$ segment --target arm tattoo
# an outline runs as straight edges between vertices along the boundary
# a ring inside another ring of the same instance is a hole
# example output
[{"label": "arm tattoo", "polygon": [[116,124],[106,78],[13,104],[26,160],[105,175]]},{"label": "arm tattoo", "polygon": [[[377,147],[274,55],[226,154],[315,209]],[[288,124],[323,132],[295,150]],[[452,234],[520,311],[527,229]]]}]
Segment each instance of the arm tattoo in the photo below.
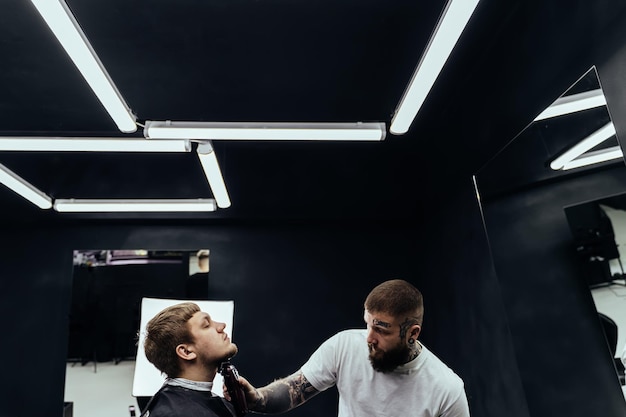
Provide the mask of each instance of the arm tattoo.
[{"label": "arm tattoo", "polygon": [[276,381],[262,388],[256,390],[256,394],[257,400],[250,404],[251,409],[258,412],[271,414],[280,413],[290,410],[300,405],[305,402],[310,398],[319,393],[304,376],[300,371],[290,376]]}]

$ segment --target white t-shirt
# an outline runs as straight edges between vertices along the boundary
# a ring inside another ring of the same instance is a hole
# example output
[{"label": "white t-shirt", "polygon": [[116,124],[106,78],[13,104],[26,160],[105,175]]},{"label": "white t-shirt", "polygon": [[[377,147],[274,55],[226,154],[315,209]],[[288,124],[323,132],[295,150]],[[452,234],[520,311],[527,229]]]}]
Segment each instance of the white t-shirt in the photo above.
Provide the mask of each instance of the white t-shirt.
[{"label": "white t-shirt", "polygon": [[366,338],[366,330],[353,329],[340,332],[323,343],[300,369],[306,378],[319,392],[336,385],[340,395],[338,417],[363,417],[367,416],[386,417],[469,417],[469,409],[462,379],[424,346],[418,358],[386,374],[374,370],[369,362]]}]

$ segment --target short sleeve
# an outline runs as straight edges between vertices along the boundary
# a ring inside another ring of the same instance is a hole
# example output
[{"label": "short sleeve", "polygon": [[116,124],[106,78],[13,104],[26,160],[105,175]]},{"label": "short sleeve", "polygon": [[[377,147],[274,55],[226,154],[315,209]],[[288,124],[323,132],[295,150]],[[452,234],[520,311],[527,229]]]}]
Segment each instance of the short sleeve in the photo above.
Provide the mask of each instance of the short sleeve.
[{"label": "short sleeve", "polygon": [[339,361],[338,359],[342,348],[340,340],[340,333],[327,340],[313,353],[309,359],[301,368],[303,375],[312,385],[317,391],[323,391],[335,385],[337,380]]}]

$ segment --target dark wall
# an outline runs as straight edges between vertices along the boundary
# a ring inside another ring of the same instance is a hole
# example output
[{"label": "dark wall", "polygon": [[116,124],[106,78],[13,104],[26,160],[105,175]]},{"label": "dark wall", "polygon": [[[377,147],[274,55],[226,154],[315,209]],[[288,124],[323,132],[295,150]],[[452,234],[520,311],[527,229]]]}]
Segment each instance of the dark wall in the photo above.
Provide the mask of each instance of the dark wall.
[{"label": "dark wall", "polygon": [[591,415],[614,416],[624,415],[626,407],[611,355],[604,337],[593,301],[564,211],[564,206],[600,198],[626,190],[626,168],[619,166],[534,187],[489,201],[484,204],[485,221],[496,270],[515,347],[515,355],[512,359],[518,362],[530,414],[534,416],[587,416]]},{"label": "dark wall", "polygon": [[[86,224],[5,226],[1,238],[3,249],[0,264],[0,302],[4,319],[3,372],[11,378],[4,378],[1,387],[0,416],[59,416],[63,399],[63,388],[72,279],[72,249],[100,249],[114,248],[181,249],[210,248],[212,256],[210,282],[212,298],[235,300],[235,324],[234,341],[241,347],[236,362],[241,372],[255,384],[262,385],[296,370],[325,338],[342,329],[362,325],[362,303],[368,291],[383,279],[404,277],[423,289],[426,305],[423,340],[465,379],[474,416],[499,416],[509,410],[508,415],[526,416],[516,365],[510,360],[512,346],[495,279],[489,263],[486,245],[471,184],[467,184],[453,207],[466,207],[460,211],[434,208],[424,228],[396,225],[359,224],[355,225],[326,224],[245,226],[214,226],[198,224]],[[332,390],[307,403],[296,413],[301,416],[333,415],[336,411],[336,391]],[[34,389],[33,381],[47,389]],[[450,233],[440,233],[442,223]],[[509,409],[510,404],[516,404],[515,412]]]}]

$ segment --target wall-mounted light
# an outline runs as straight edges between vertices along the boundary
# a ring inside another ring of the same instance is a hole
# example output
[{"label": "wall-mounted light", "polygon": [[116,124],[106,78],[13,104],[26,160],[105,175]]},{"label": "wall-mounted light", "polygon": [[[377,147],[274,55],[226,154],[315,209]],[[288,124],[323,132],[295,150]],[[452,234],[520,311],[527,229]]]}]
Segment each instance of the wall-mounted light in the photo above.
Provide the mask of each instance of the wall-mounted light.
[{"label": "wall-mounted light", "polygon": [[385,124],[381,122],[369,123],[263,123],[211,122],[183,122],[161,121],[146,121],[144,131],[145,137],[151,139],[233,140],[278,141],[282,140],[299,141],[379,141],[384,140],[386,132]]},{"label": "wall-mounted light", "polygon": [[210,212],[216,210],[215,199],[58,199],[54,201],[54,209],[59,212]]},{"label": "wall-mounted light", "polygon": [[37,206],[42,209],[48,209],[52,207],[52,199],[47,195],[25,180],[16,174],[4,165],[0,164],[0,182],[13,191]]},{"label": "wall-mounted light", "polygon": [[390,132],[394,134],[403,134],[407,132],[425,100],[473,13],[480,0],[449,0],[423,54],[395,113],[390,126]]},{"label": "wall-mounted light", "polygon": [[615,128],[611,121],[578,143],[551,162],[550,167],[554,170],[559,170],[564,168],[564,166],[593,148],[616,134]]},{"label": "wall-mounted light", "polygon": [[30,0],[52,31],[87,82],[118,127],[120,131],[128,133],[136,131],[136,119],[129,108],[96,54],[68,6],[63,0]]},{"label": "wall-mounted light", "polygon": [[57,152],[189,152],[191,148],[189,140],[174,140],[152,141],[140,138],[135,139],[121,138],[104,138],[100,137],[92,138],[83,138],[73,137],[69,138],[55,137],[0,137],[0,151],[34,151]]},{"label": "wall-mounted light", "polygon": [[198,144],[197,153],[207,180],[219,208],[226,208],[230,207],[231,203],[222,174],[213,148],[210,141],[203,141]]},{"label": "wall-mounted light", "polygon": [[561,97],[556,100],[533,120],[536,121],[552,118],[585,110],[606,105],[606,99],[603,93],[602,89],[597,89]]}]

